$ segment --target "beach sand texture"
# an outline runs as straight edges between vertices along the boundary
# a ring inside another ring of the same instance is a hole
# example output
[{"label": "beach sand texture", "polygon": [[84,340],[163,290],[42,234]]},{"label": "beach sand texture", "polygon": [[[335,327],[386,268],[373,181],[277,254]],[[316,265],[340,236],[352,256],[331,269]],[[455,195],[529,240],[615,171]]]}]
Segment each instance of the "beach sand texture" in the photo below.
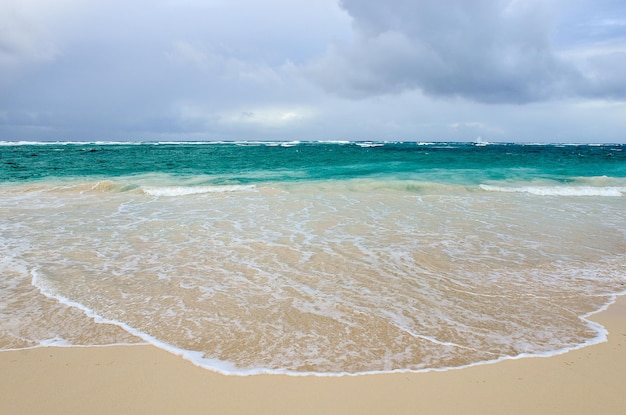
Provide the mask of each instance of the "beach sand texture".
[{"label": "beach sand texture", "polygon": [[591,317],[609,330],[608,341],[553,357],[527,358],[440,372],[404,373],[334,377],[273,375],[225,376],[195,366],[177,356],[149,346],[75,347],[62,348],[52,347],[0,352],[0,414],[339,414],[626,414],[626,297],[622,296],[606,310]]}]

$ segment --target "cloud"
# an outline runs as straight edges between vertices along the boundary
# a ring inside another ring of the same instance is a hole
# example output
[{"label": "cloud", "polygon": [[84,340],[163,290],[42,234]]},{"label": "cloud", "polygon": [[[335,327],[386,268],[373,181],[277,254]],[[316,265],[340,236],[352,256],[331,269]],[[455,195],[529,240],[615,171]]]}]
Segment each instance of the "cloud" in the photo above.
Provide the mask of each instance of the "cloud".
[{"label": "cloud", "polygon": [[221,121],[230,124],[247,124],[272,128],[284,127],[288,125],[306,120],[312,117],[313,111],[307,108],[299,107],[269,107],[267,108],[262,108],[242,111],[238,113],[227,113],[221,116]]},{"label": "cloud", "polygon": [[469,122],[456,122],[451,124],[450,127],[452,130],[459,131],[466,130],[478,133],[480,132],[489,134],[498,135],[503,135],[506,131],[499,127],[487,124],[482,122],[476,121],[471,121]]},{"label": "cloud", "polygon": [[51,60],[58,54],[58,50],[55,44],[46,37],[46,31],[22,9],[15,3],[9,1],[0,3],[0,67],[17,65],[24,62],[31,62]]},{"label": "cloud", "polygon": [[227,110],[217,110],[195,103],[179,103],[177,107],[178,118],[183,125],[192,126],[197,126],[205,130],[222,126],[230,128],[265,128],[270,129],[283,128],[303,123],[314,117],[314,110],[308,107],[295,105],[270,105],[238,108]]},{"label": "cloud", "polygon": [[626,67],[626,51],[613,51],[615,52],[595,53],[591,54],[584,59],[578,62],[580,68],[585,75],[586,82],[579,91],[587,97],[621,100],[626,100]]},{"label": "cloud", "polygon": [[[483,103],[526,103],[573,96],[611,96],[616,99],[626,99],[626,82],[619,68],[623,68],[623,49],[618,54],[597,56],[582,63],[569,60],[554,50],[552,39],[560,2],[549,3],[537,0],[480,0],[476,1],[452,0],[444,2],[433,0],[391,0],[384,2],[369,0],[342,0],[340,4],[352,18],[355,39],[351,44],[335,45],[329,49],[326,55],[305,68],[306,73],[318,84],[326,90],[347,98],[357,98],[396,93],[408,90],[419,90],[430,96],[459,97]],[[611,26],[619,26],[621,21],[613,20]]]},{"label": "cloud", "polygon": [[528,140],[624,141],[624,107],[613,103],[626,103],[623,72],[626,43],[626,4],[621,0],[471,0],[430,1],[314,0],[135,0],[0,0],[0,139],[307,139],[474,140],[478,135],[489,141]]},{"label": "cloud", "polygon": [[164,53],[166,59],[176,64],[191,66],[206,74],[211,74],[220,78],[252,83],[263,85],[278,85],[284,82],[285,78],[291,76],[294,70],[293,64],[287,60],[281,65],[271,66],[264,62],[242,59],[231,56],[228,51],[220,51],[216,48],[197,46],[185,41],[177,41],[172,44],[172,48]]},{"label": "cloud", "polygon": [[173,42],[172,49],[169,51],[164,52],[166,58],[174,62],[187,63],[203,67],[209,65],[211,61],[210,56],[205,52],[185,41],[177,41]]}]

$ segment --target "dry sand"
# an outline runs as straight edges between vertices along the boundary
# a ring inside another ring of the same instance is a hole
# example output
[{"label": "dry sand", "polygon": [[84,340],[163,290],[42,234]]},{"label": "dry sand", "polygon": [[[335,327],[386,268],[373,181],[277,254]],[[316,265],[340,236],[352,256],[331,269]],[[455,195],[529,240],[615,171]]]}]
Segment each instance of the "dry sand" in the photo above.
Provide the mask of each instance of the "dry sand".
[{"label": "dry sand", "polygon": [[151,346],[126,346],[79,348],[45,348],[0,352],[0,414],[317,414],[626,414],[626,297],[622,296],[608,310],[591,317],[609,330],[609,341],[553,357],[519,359],[442,372],[331,377],[298,377],[263,375],[242,377],[221,375],[196,367],[187,361]]}]

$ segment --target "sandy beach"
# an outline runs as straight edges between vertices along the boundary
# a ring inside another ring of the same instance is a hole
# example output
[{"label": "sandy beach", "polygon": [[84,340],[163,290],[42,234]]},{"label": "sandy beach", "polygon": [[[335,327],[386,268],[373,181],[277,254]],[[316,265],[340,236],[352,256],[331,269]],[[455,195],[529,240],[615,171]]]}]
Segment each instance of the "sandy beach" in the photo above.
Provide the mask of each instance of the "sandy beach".
[{"label": "sandy beach", "polygon": [[609,330],[609,341],[552,357],[527,358],[440,372],[331,377],[263,375],[242,377],[221,375],[195,366],[179,357],[150,346],[129,346],[66,348],[50,347],[0,353],[0,414],[170,414],[174,413],[195,414],[321,414],[325,413],[346,414],[445,414],[452,413],[475,414],[626,414],[626,297],[622,296],[608,309],[591,317]]}]

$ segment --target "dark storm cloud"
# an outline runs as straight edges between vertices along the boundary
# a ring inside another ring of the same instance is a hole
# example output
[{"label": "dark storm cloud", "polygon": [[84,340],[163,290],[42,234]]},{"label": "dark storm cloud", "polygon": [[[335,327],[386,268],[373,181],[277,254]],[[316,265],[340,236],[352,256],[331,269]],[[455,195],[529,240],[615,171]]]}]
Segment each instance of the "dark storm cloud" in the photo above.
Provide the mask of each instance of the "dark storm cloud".
[{"label": "dark storm cloud", "polygon": [[364,97],[418,89],[431,96],[458,96],[474,101],[490,103],[522,103],[571,96],[626,98],[624,72],[618,69],[624,60],[624,51],[585,57],[576,62],[564,58],[553,49],[552,42],[558,10],[553,2],[553,8],[540,1],[468,0],[390,0],[383,2],[371,0],[342,0],[340,4],[353,19],[355,38],[351,45],[334,46],[324,58],[311,65],[308,69],[310,76],[325,89],[346,97]]}]

